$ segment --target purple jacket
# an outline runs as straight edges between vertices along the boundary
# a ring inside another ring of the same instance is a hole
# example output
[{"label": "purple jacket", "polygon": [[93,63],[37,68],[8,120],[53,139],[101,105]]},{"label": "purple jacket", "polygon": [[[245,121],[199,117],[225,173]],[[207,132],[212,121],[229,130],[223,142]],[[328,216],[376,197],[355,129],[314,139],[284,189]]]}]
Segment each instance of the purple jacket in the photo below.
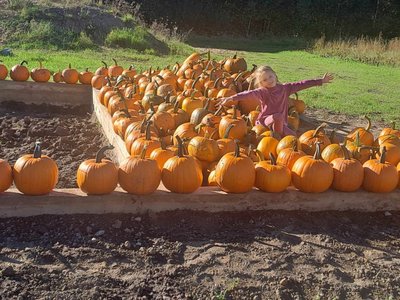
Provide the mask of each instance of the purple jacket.
[{"label": "purple jacket", "polygon": [[272,88],[260,88],[253,90],[248,91],[244,91],[233,96],[232,95],[232,100],[236,100],[240,101],[248,96],[252,96],[256,97],[260,100],[261,104],[261,112],[258,117],[257,121],[262,124],[264,124],[264,120],[269,116],[277,114],[281,114],[281,115],[287,125],[288,113],[288,100],[290,95],[302,90],[315,86],[322,86],[322,79],[316,79],[314,80],[305,80],[297,82],[290,83],[278,84]]}]

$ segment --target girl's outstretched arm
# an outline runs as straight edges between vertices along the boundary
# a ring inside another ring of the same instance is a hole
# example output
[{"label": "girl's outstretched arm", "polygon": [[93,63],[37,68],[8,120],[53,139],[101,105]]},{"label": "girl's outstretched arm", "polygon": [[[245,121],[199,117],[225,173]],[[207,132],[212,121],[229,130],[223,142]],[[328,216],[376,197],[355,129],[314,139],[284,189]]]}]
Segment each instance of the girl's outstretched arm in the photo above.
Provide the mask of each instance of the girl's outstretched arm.
[{"label": "girl's outstretched arm", "polygon": [[320,86],[323,84],[330,83],[334,78],[334,76],[330,73],[325,73],[323,77],[319,79],[309,80],[305,80],[291,83],[287,83],[283,85],[288,89],[289,89],[289,94],[292,94],[305,89],[316,86]]}]

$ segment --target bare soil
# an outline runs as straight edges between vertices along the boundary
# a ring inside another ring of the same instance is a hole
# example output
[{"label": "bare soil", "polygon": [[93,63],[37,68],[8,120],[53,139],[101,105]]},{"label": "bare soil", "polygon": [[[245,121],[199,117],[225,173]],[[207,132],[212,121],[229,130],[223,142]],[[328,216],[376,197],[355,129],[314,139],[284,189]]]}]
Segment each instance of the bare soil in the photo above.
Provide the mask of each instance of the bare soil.
[{"label": "bare soil", "polygon": [[4,219],[0,220],[0,293],[4,299],[345,299],[398,299],[400,295],[400,241],[400,218],[398,213],[381,213],[329,212],[317,213],[272,211],[210,214],[198,212],[183,211],[140,216],[128,215],[98,215],[46,216]]},{"label": "bare soil", "polygon": [[[0,294],[3,299],[273,299],[400,299],[400,214],[396,212],[364,213],[350,212],[328,212],[316,213],[272,211],[210,214],[200,212],[179,211],[139,216],[124,214],[52,216],[48,215],[33,217],[0,219]],[[7,159],[13,164],[20,155],[32,152],[34,143],[38,139],[43,142],[44,152],[56,160],[60,170],[59,187],[75,187],[75,174],[81,160],[93,157],[99,147],[107,144],[96,121],[87,108],[77,108],[3,104],[0,110],[0,157]],[[307,110],[300,133],[326,121],[331,128],[339,127],[345,130],[358,125],[362,120],[321,111]],[[376,124],[375,131],[384,124]]]},{"label": "bare soil", "polygon": [[95,118],[89,111],[89,107],[60,107],[45,105],[28,105],[21,103],[2,103],[0,110],[0,158],[8,160],[12,166],[20,156],[33,153],[34,146],[36,141],[41,141],[43,150],[42,153],[49,156],[56,161],[59,169],[59,181],[56,188],[76,188],[76,173],[81,162],[87,159],[94,158],[97,152],[100,148],[108,143],[102,134],[100,126]]}]

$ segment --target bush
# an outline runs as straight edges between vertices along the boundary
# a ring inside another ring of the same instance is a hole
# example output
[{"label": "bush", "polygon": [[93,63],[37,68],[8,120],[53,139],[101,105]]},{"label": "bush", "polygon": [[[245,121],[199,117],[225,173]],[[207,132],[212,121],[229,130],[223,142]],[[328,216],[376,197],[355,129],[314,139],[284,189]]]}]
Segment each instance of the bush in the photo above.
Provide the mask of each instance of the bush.
[{"label": "bush", "polygon": [[152,52],[160,54],[166,54],[170,51],[167,46],[164,42],[158,40],[143,27],[141,26],[137,26],[133,29],[129,28],[117,29],[113,29],[107,36],[105,42],[106,46],[113,47],[130,48],[139,51],[148,53]]}]

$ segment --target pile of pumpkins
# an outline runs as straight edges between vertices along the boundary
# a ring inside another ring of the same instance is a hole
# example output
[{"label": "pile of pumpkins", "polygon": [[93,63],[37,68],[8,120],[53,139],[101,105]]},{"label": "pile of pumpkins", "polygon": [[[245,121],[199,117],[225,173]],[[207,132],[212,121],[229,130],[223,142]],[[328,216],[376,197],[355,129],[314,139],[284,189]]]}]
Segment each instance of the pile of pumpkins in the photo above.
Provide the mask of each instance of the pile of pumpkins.
[{"label": "pile of pumpkins", "polygon": [[[134,68],[124,69],[120,66],[100,67],[91,81],[93,88],[98,90],[98,102],[108,110],[115,133],[123,139],[130,156],[118,166],[103,156],[110,146],[100,149],[95,159],[82,162],[77,173],[77,185],[87,194],[110,194],[118,184],[128,193],[144,195],[154,192],[161,182],[169,191],[177,193],[192,193],[202,186],[218,186],[224,191],[230,193],[245,193],[255,188],[267,192],[281,192],[291,185],[301,191],[314,193],[323,192],[330,188],[345,192],[357,191],[361,187],[370,192],[390,192],[399,187],[400,165],[400,131],[393,128],[384,128],[376,140],[370,131],[371,121],[367,118],[368,126],[354,128],[341,144],[333,130],[328,137],[325,123],[299,136],[280,137],[269,128],[256,124],[260,104],[257,98],[248,97],[245,101],[227,103],[225,107],[220,104],[220,99],[255,87],[252,72],[247,70],[247,64],[244,59],[236,56],[219,61],[212,60],[208,51],[206,58],[203,54],[193,53],[182,63],[159,70],[150,69],[138,74]],[[297,129],[299,125],[298,115],[304,112],[305,104],[297,98],[290,100],[289,121],[293,129]],[[14,165],[14,182],[19,190],[18,184]],[[2,170],[8,169],[2,161]]]}]

